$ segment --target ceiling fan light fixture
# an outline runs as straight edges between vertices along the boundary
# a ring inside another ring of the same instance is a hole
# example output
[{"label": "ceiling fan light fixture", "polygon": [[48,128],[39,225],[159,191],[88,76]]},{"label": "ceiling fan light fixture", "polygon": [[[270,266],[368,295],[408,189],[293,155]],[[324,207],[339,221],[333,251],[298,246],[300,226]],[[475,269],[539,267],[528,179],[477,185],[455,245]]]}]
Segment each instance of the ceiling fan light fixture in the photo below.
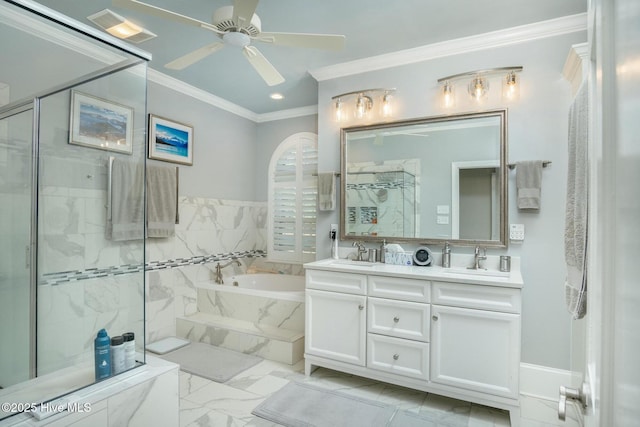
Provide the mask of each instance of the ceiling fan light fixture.
[{"label": "ceiling fan light fixture", "polygon": [[235,47],[243,48],[249,45],[251,41],[250,37],[244,33],[238,32],[228,32],[223,35],[223,41],[228,44]]}]

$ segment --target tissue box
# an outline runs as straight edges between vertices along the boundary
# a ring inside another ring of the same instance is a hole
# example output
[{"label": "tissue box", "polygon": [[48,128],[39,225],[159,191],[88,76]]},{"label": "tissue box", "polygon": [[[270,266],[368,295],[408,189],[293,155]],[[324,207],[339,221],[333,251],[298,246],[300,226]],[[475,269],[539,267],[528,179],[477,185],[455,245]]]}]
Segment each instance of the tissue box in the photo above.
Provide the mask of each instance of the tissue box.
[{"label": "tissue box", "polygon": [[406,252],[385,252],[385,263],[392,265],[404,265],[409,266],[413,265],[413,252]]}]

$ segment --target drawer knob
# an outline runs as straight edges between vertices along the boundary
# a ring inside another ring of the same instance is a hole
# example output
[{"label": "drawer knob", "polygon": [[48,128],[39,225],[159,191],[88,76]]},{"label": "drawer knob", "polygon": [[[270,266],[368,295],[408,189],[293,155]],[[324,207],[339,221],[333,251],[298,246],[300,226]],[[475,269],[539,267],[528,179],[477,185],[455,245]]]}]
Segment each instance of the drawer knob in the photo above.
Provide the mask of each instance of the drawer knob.
[{"label": "drawer knob", "polygon": [[361,304],[358,306],[359,310],[363,310],[364,309],[364,305]]},{"label": "drawer knob", "polygon": [[432,318],[432,320],[437,321],[439,319],[437,315],[433,315]]},{"label": "drawer knob", "polygon": [[398,360],[399,358],[399,354],[394,354],[393,357],[394,360]]},{"label": "drawer knob", "polygon": [[396,323],[398,323],[400,319],[399,320],[399,316],[398,318],[397,316],[393,318],[393,321]]}]

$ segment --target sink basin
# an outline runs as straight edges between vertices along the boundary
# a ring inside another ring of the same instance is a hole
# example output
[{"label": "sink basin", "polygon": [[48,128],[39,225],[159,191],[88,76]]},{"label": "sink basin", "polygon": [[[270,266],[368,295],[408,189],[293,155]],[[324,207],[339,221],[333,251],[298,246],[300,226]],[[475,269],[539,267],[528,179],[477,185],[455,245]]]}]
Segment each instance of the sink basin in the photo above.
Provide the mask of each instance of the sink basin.
[{"label": "sink basin", "polygon": [[370,267],[374,266],[377,263],[366,261],[360,261],[345,259],[337,259],[339,260],[335,260],[330,264],[335,265],[349,265],[353,266]]},{"label": "sink basin", "polygon": [[510,276],[510,272],[504,272],[496,270],[478,269],[472,269],[457,267],[452,268],[448,268],[441,270],[446,274],[454,274],[473,275],[480,276],[501,277],[506,278]]}]

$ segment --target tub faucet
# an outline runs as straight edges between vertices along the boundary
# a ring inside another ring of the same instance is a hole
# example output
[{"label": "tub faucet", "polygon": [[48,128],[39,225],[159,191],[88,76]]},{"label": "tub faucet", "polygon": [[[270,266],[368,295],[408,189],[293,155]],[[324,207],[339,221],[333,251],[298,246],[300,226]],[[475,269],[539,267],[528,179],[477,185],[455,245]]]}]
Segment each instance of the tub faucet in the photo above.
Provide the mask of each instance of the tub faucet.
[{"label": "tub faucet", "polygon": [[474,255],[474,265],[467,268],[477,270],[482,268],[480,264],[480,261],[485,260],[487,259],[486,252],[486,248],[483,248],[483,253],[482,257],[479,253],[480,253],[480,247],[476,245]]},{"label": "tub faucet", "polygon": [[216,264],[215,269],[215,283],[218,284],[224,284],[224,283],[221,271],[224,268],[235,263],[239,266],[241,266],[242,265],[239,260],[232,260],[227,263],[223,265],[219,263]]}]

